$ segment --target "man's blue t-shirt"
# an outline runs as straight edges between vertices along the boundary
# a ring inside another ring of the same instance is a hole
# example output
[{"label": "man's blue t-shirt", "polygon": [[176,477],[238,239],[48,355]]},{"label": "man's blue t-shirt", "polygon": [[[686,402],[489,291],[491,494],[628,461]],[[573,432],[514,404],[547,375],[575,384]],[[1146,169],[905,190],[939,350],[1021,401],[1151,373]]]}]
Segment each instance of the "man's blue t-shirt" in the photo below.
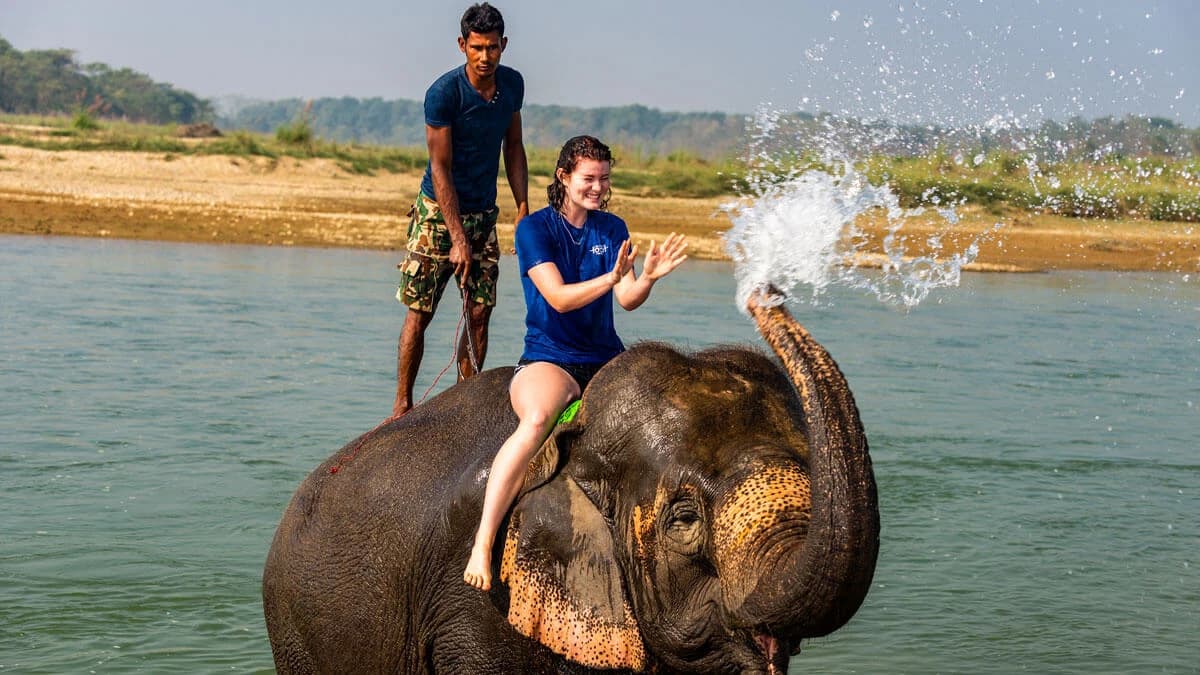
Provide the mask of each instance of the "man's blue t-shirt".
[{"label": "man's blue t-shirt", "polygon": [[560,314],[545,300],[528,275],[529,269],[546,262],[554,262],[565,284],[589,280],[613,270],[622,243],[629,238],[628,229],[622,219],[603,211],[591,211],[582,231],[573,228],[550,206],[525,216],[517,226],[515,239],[522,284],[527,308],[525,347],[522,358],[572,364],[592,364],[606,362],[625,349],[615,330],[612,290],[582,308]]},{"label": "man's blue t-shirt", "polygon": [[[461,213],[476,213],[489,210],[496,205],[496,187],[501,147],[513,115],[522,108],[525,82],[517,70],[501,65],[496,70],[497,90],[491,101],[485,101],[469,82],[464,64],[442,75],[427,90],[424,103],[425,123],[434,127],[451,127],[452,147],[452,174]],[[436,202],[431,166],[428,162],[420,190]]]}]

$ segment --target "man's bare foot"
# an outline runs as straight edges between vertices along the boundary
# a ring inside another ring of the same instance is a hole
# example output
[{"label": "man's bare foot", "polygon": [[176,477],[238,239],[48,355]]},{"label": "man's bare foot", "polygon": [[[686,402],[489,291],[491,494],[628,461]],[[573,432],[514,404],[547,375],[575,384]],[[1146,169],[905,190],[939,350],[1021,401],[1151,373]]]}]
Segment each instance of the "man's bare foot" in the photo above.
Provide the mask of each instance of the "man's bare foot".
[{"label": "man's bare foot", "polygon": [[412,408],[411,404],[398,399],[394,404],[392,414],[390,419],[394,419],[403,415]]},{"label": "man's bare foot", "polygon": [[482,591],[490,590],[491,574],[490,549],[476,544],[472,549],[471,555],[465,570],[463,577],[466,583]]}]

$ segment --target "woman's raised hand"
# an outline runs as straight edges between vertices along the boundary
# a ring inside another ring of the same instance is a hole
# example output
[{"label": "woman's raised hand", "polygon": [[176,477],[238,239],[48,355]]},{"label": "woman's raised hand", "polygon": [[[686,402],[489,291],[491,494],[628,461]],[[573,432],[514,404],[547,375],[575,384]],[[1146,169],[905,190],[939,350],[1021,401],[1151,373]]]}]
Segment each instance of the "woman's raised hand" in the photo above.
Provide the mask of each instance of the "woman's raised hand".
[{"label": "woman's raised hand", "polygon": [[684,252],[687,246],[686,237],[681,234],[671,233],[659,248],[652,240],[643,265],[642,276],[652,280],[656,280],[668,274],[680,265],[688,257]]},{"label": "woman's raised hand", "polygon": [[637,247],[631,244],[631,241],[627,239],[623,242],[619,251],[617,260],[611,273],[611,281],[614,286],[622,280],[633,268],[633,264],[637,254]]}]

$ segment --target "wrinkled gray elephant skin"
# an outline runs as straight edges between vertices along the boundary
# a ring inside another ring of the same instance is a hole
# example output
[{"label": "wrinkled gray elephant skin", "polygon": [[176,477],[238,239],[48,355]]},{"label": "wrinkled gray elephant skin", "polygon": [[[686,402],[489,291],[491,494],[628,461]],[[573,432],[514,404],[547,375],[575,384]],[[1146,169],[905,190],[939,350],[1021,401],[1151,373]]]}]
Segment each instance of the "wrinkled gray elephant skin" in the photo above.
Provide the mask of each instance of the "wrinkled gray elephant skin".
[{"label": "wrinkled gray elephant skin", "polygon": [[683,354],[662,344],[639,344],[607,364],[587,388],[577,417],[556,428],[532,462],[522,491],[496,541],[493,590],[482,594],[462,581],[492,457],[517,424],[506,394],[511,368],[491,370],[466,380],[334,454],[303,481],[283,514],[262,575],[265,616],[277,670],[282,673],[585,673],[596,672],[783,673],[804,639],[828,634],[847,622],[865,599],[878,553],[879,521],[876,492],[865,436],[850,389],[832,358],[785,309],[762,294],[749,309],[778,359],[740,346]]}]

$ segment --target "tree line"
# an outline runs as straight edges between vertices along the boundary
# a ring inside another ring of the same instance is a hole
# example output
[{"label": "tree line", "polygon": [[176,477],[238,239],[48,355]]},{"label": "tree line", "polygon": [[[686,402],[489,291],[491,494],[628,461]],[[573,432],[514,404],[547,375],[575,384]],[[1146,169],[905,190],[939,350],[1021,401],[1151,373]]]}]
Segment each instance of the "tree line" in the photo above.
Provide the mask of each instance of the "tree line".
[{"label": "tree line", "polygon": [[[744,116],[722,113],[692,113],[666,112],[640,105],[588,109],[568,106],[527,104],[522,111],[524,140],[529,147],[556,148],[567,138],[584,133],[595,135],[614,145],[649,156],[667,156],[677,151],[708,158],[727,157],[737,152],[745,127]],[[218,126],[269,133],[304,116],[316,135],[334,141],[403,146],[423,146],[426,141],[422,101],[343,97],[305,100],[299,98],[247,103],[218,118]]]},{"label": "tree line", "polygon": [[[888,122],[866,123],[858,120],[796,112],[773,119],[774,132],[754,149],[780,158],[831,142],[862,153],[915,157],[946,151],[983,152],[1020,149],[1058,160],[1097,160],[1115,157],[1163,156],[1179,158],[1200,156],[1200,130],[1184,127],[1167,118],[1132,115],[1086,120],[1077,116],[1065,122],[1046,120],[1034,128],[985,128],[952,129],[926,125],[896,125]],[[522,110],[524,138],[529,147],[557,148],[564,139],[582,133],[595,135],[624,150],[648,157],[665,157],[682,152],[704,159],[719,159],[745,153],[755,130],[749,117],[739,114],[666,112],[639,105],[587,109],[567,106],[528,104]],[[347,98],[291,99],[245,103],[219,118],[219,126],[268,133],[304,118],[318,136],[334,141],[403,146],[424,146],[425,138],[423,109],[421,101]]]},{"label": "tree line", "polygon": [[[1063,122],[1049,120],[1032,129],[945,129],[927,125],[895,125],[797,112],[772,118],[773,132],[764,141],[749,116],[717,112],[666,112],[641,105],[597,108],[528,104],[522,111],[526,145],[538,148],[557,148],[566,137],[589,132],[641,160],[684,154],[704,160],[722,160],[752,151],[775,158],[801,157],[831,140],[858,153],[905,157],[924,156],[933,153],[970,153],[1019,148],[1036,153],[1040,159],[1097,161],[1103,159],[1152,156],[1187,158],[1200,157],[1200,130],[1184,127],[1167,118],[1132,115],[1085,120],[1079,117]],[[65,49],[19,51],[0,36],[0,112],[23,114],[67,114],[85,112],[97,118],[117,118],[161,124],[215,122],[223,129],[271,133],[302,120],[315,136],[332,141],[420,148],[425,142],[423,103],[415,100],[349,97],[228,103],[220,116],[212,102],[128,68],[115,69],[101,63],[79,64],[73,51]]]},{"label": "tree line", "polygon": [[214,118],[212,103],[166,83],[156,82],[148,76],[128,68],[114,69],[102,63],[80,64],[72,50],[62,49],[20,51],[0,36],[0,111],[15,114],[70,114],[83,112],[98,118],[117,118],[159,124],[210,121]]}]

